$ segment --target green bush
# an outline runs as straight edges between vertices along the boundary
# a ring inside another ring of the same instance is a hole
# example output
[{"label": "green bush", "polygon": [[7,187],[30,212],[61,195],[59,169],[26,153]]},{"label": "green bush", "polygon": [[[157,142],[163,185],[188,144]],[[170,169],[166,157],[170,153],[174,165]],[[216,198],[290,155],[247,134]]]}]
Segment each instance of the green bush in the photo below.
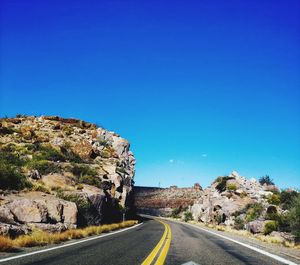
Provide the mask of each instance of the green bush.
[{"label": "green bush", "polygon": [[8,153],[2,150],[0,150],[0,188],[3,189],[11,189],[20,190],[26,188],[30,188],[31,184],[22,173],[21,174],[20,168],[24,163],[24,161],[22,160],[16,155],[12,153]]},{"label": "green bush", "polygon": [[244,192],[240,193],[240,198],[244,198],[247,197],[247,193],[243,191]]},{"label": "green bush", "polygon": [[276,221],[272,220],[273,221],[269,221],[265,223],[264,228],[264,234],[267,235],[274,231],[277,231],[278,229],[278,225]]},{"label": "green bush", "polygon": [[300,195],[298,194],[299,195],[295,198],[294,199],[291,206],[290,211],[288,215],[289,222],[292,233],[296,236],[296,240],[299,241],[300,239]]},{"label": "green bush", "polygon": [[59,165],[52,162],[50,162],[46,160],[40,160],[34,159],[30,161],[29,161],[27,165],[29,169],[34,169],[38,171],[41,175],[44,175],[52,173],[59,173],[61,172],[61,168]]},{"label": "green bush", "polygon": [[81,177],[80,177],[78,181],[78,183],[82,183],[90,185],[99,187],[100,189],[101,184],[101,180],[97,177],[95,176],[85,175]]},{"label": "green bush", "polygon": [[274,185],[274,183],[272,179],[267,175],[264,175],[266,176],[262,176],[259,180],[259,183],[262,185],[266,184],[269,185]]},{"label": "green bush", "polygon": [[84,175],[95,176],[97,175],[97,170],[87,165],[83,164],[76,164],[74,163],[73,162],[71,171],[75,176],[80,177]]},{"label": "green bush", "polygon": [[246,221],[249,222],[254,220],[258,218],[259,218],[262,213],[264,208],[262,204],[260,203],[253,203],[255,204],[251,204],[246,207],[247,208],[246,215]]},{"label": "green bush", "polygon": [[38,160],[44,160],[55,161],[59,161],[63,162],[66,160],[63,154],[58,150],[50,146],[46,145],[38,145],[37,150],[35,156]]},{"label": "green bush", "polygon": [[244,229],[244,227],[245,223],[243,219],[239,217],[237,217],[235,218],[234,227],[235,229],[240,230]]},{"label": "green bush", "polygon": [[226,188],[227,180],[232,179],[234,178],[231,177],[226,176],[222,177],[218,177],[216,181],[219,183],[217,184],[216,188],[220,193],[226,190]]},{"label": "green bush", "polygon": [[294,199],[296,199],[298,195],[298,192],[293,190],[283,190],[280,195],[280,201],[284,210],[290,209],[292,206]]},{"label": "green bush", "polygon": [[228,184],[227,187],[228,190],[231,191],[236,191],[237,188],[235,184]]},{"label": "green bush", "polygon": [[269,196],[267,200],[268,200],[268,203],[276,205],[279,205],[280,203],[280,196],[277,194],[273,194]]},{"label": "green bush", "polygon": [[0,164],[0,188],[3,189],[20,190],[26,188],[30,188],[31,184],[22,173],[20,173],[18,169],[10,164],[6,164],[1,161]]},{"label": "green bush", "polygon": [[179,214],[181,213],[181,207],[176,208],[172,209],[171,217],[175,218],[179,218]]},{"label": "green bush", "polygon": [[194,219],[193,218],[193,217],[191,212],[187,211],[188,212],[184,212],[184,221],[187,222]]}]

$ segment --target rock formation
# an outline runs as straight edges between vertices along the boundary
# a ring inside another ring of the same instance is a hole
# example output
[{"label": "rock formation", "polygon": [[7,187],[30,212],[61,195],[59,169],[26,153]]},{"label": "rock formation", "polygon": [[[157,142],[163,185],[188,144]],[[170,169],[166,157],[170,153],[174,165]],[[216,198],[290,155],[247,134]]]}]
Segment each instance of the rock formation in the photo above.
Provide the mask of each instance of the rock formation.
[{"label": "rock formation", "polygon": [[60,231],[78,226],[95,225],[105,222],[117,221],[120,216],[120,208],[131,205],[126,205],[131,192],[135,170],[135,158],[129,148],[129,142],[113,132],[108,131],[93,124],[75,119],[66,119],[54,116],[26,117],[21,115],[16,118],[0,118],[0,230],[0,234],[9,234],[13,236],[25,233],[35,228],[51,231]]},{"label": "rock formation", "polygon": [[[253,233],[263,233],[267,234],[272,232],[274,234],[276,230],[281,231],[280,236],[286,238],[293,238],[292,234],[286,233],[291,231],[287,222],[288,207],[285,207],[281,200],[285,195],[290,201],[300,195],[296,191],[288,190],[280,193],[279,189],[275,186],[266,184],[262,185],[254,178],[250,179],[240,176],[237,172],[233,171],[230,175],[219,177],[208,187],[203,190],[199,184],[196,185],[192,188],[180,188],[173,186],[166,188],[134,187],[135,199],[135,204],[138,212],[154,215],[163,216],[170,216],[186,220],[187,217],[191,215],[195,221],[201,222],[207,224],[215,224],[233,227],[237,229],[245,229]],[[271,228],[266,230],[266,226]]]}]

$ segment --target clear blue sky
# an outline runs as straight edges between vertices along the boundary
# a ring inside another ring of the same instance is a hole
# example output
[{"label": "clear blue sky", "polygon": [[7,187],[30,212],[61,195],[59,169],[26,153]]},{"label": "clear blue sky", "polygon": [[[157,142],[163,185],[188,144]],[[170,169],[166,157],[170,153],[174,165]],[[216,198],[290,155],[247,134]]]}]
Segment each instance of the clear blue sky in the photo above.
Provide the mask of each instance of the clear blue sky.
[{"label": "clear blue sky", "polygon": [[18,113],[37,115],[44,114],[78,118],[97,123],[117,132],[130,141],[137,160],[136,185],[168,186],[174,184],[180,186],[191,186],[195,181],[206,187],[217,176],[236,170],[245,176],[258,178],[268,173],[280,187],[300,187],[300,21],[300,0],[177,1],[149,0],[90,1],[2,0],[1,4],[0,83],[0,116],[13,116]]}]

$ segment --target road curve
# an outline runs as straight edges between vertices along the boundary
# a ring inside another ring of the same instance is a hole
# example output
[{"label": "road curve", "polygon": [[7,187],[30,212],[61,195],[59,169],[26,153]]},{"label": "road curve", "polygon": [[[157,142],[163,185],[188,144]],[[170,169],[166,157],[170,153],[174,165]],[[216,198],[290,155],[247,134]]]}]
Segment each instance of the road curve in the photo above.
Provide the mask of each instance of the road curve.
[{"label": "road curve", "polygon": [[[70,265],[85,264],[110,265],[132,265],[145,263],[148,257],[155,252],[155,248],[162,242],[160,250],[150,264],[163,264],[158,261],[165,261],[164,264],[169,265],[179,265],[187,263],[203,265],[214,264],[231,264],[229,265],[240,264],[267,265],[284,264],[257,252],[227,240],[185,224],[167,221],[163,220],[163,223],[150,219],[145,219],[143,224],[135,228],[122,232],[71,246],[58,249],[35,255],[28,256],[0,263],[0,265],[4,264],[19,265],[32,264],[37,265],[41,264]],[[160,260],[163,252],[167,252],[165,257]],[[169,245],[168,237],[172,241]],[[17,255],[24,253],[18,253]]]}]

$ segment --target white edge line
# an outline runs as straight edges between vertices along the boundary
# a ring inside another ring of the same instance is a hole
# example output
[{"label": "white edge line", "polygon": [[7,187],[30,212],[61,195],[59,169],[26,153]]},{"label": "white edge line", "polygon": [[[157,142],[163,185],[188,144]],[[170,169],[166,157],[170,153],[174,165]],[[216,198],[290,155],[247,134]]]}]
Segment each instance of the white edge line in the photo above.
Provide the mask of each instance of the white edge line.
[{"label": "white edge line", "polygon": [[143,224],[144,223],[140,223],[131,227],[116,231],[108,233],[109,234],[100,235],[98,236],[85,239],[70,243],[63,245],[45,249],[32,252],[15,256],[10,257],[2,259],[0,259],[0,263],[16,259],[33,255],[51,251],[54,250],[71,246],[75,245],[89,241],[95,240],[100,238],[105,237],[119,233],[135,228]]},{"label": "white edge line", "polygon": [[267,256],[276,260],[285,263],[283,264],[294,265],[298,265],[298,264],[283,258],[274,254],[272,254],[268,252],[257,248],[247,244],[241,242],[230,238],[226,236],[210,231],[192,224],[185,224],[193,227],[204,231],[228,240],[245,247],[253,250]]}]

